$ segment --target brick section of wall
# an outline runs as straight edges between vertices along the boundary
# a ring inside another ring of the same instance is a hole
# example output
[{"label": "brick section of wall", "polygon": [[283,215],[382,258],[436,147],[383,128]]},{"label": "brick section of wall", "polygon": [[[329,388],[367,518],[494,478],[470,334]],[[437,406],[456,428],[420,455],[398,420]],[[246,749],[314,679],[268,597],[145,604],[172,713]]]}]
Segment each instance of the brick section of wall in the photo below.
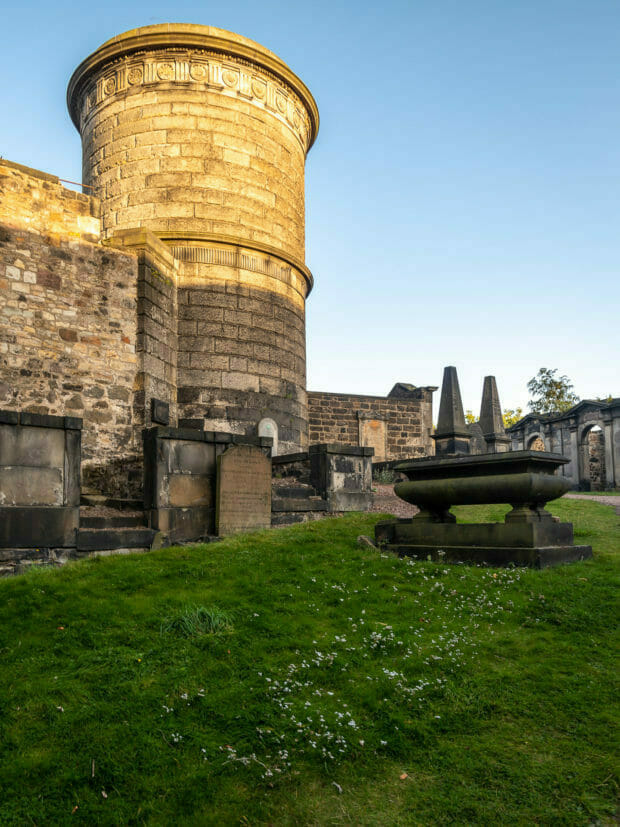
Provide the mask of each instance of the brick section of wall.
[{"label": "brick section of wall", "polygon": [[317,392],[308,392],[309,430],[309,443],[332,443],[359,446],[359,413],[363,416],[374,414],[386,423],[386,451],[388,460],[431,455],[435,452],[430,436],[432,425],[432,390],[419,388],[409,392],[407,397],[396,398]]},{"label": "brick section of wall", "polygon": [[178,394],[179,425],[205,426],[207,430],[226,430],[250,436],[256,435],[256,427],[261,417],[270,416],[278,423],[280,453],[297,451],[307,446],[307,402],[305,389],[305,322],[303,304],[297,307],[280,295],[229,281],[224,283],[215,282],[190,288],[180,288],[178,296],[179,327]]},{"label": "brick section of wall", "polygon": [[82,454],[85,466],[99,466],[115,460],[123,464],[130,463],[141,449],[133,422],[133,394],[138,362],[136,351],[136,288],[138,266],[136,256],[97,244],[97,203],[93,199],[63,188],[55,177],[0,161],[0,408],[82,417],[84,421]]}]

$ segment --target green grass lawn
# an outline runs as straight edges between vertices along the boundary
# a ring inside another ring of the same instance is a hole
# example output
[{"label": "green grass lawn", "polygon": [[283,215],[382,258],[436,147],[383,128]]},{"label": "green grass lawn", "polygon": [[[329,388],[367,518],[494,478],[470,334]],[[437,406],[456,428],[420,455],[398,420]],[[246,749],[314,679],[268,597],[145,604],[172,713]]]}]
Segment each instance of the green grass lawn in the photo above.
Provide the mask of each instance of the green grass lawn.
[{"label": "green grass lawn", "polygon": [[[612,825],[617,797],[617,652],[619,519],[613,509],[592,501],[562,500],[551,505],[552,512],[575,523],[576,542],[593,545],[594,560],[542,571],[482,568],[409,562],[356,545],[357,534],[371,534],[378,515],[356,515],[229,539],[216,544],[84,561],[56,570],[39,570],[0,582],[0,824],[65,824],[511,824]],[[503,519],[504,507],[457,508],[464,520]]]}]

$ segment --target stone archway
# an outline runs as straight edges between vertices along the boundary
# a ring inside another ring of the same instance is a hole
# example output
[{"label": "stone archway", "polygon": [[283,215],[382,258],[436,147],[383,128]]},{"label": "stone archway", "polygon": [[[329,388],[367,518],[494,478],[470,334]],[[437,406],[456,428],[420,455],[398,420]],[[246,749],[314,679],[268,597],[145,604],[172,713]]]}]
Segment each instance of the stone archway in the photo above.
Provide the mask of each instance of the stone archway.
[{"label": "stone archway", "polygon": [[540,433],[536,433],[529,436],[527,442],[527,450],[540,451],[546,451],[545,441]]},{"label": "stone archway", "polygon": [[595,423],[584,428],[581,434],[579,450],[580,456],[579,487],[584,490],[604,490],[606,486],[605,441],[604,432],[600,425]]}]

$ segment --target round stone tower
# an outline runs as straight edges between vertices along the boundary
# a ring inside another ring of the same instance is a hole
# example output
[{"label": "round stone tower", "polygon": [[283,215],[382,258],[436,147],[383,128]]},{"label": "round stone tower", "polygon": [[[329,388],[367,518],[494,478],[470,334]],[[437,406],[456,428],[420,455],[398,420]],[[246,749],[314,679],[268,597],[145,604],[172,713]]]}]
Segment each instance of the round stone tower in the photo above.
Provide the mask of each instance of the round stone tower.
[{"label": "round stone tower", "polygon": [[253,41],[213,27],[181,24],[163,24],[133,30],[107,41],[75,70],[68,87],[68,108],[83,141],[83,181],[101,201],[103,234],[107,239],[124,230],[146,228],[165,242],[180,263],[177,288],[178,324],[177,395],[180,424],[255,434],[258,421],[267,416],[276,420],[281,454],[307,446],[307,410],[305,370],[305,300],[312,286],[312,277],[304,262],[304,159],[316,136],[319,122],[317,106],[307,87],[276,55]]}]

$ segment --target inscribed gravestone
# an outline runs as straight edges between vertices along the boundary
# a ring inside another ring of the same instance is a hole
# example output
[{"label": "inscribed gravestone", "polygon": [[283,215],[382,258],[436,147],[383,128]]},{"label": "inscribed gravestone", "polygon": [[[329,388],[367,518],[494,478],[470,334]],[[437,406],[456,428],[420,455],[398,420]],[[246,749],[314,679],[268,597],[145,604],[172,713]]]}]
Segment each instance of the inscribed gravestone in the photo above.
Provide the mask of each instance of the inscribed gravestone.
[{"label": "inscribed gravestone", "polygon": [[245,445],[233,445],[217,458],[216,532],[220,536],[225,536],[239,532],[266,528],[271,526],[271,461],[258,447]]}]

